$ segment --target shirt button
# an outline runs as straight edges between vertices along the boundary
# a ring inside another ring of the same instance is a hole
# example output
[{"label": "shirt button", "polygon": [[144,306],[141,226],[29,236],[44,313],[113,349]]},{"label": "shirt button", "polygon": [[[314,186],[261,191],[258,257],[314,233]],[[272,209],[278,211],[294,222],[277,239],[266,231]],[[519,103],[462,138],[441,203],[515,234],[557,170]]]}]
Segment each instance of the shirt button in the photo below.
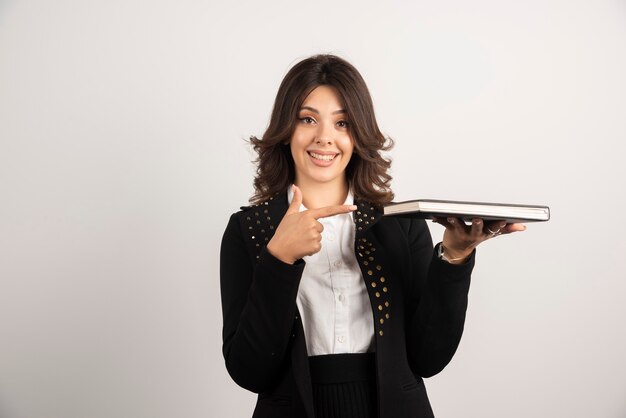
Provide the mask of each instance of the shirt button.
[{"label": "shirt button", "polygon": [[338,335],[337,340],[339,343],[343,343],[345,340],[344,336],[339,336]]},{"label": "shirt button", "polygon": [[333,241],[335,238],[336,237],[332,234],[328,234],[327,237],[328,241]]},{"label": "shirt button", "polygon": [[343,302],[345,298],[343,294],[339,294],[338,296],[338,300],[341,302]]},{"label": "shirt button", "polygon": [[336,261],[333,263],[334,267],[338,267],[342,265],[342,262],[338,260],[339,261]]}]

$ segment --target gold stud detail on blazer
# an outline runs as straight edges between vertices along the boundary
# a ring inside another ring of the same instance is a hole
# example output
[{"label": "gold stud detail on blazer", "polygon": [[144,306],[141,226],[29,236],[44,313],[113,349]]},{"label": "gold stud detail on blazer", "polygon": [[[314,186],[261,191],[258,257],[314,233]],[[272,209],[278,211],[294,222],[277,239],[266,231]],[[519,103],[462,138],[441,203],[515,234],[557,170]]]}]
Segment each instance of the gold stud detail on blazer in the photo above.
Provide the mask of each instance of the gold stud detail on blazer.
[{"label": "gold stud detail on blazer", "polygon": [[[370,284],[373,289],[376,289],[379,283],[385,283],[387,279],[381,274],[384,274],[383,268],[381,264],[377,263],[373,254],[376,250],[372,242],[363,236],[355,247],[355,250],[357,250],[360,261],[363,266],[370,266],[370,262],[372,268],[364,270],[366,277],[372,278]],[[379,313],[374,315],[382,328],[385,322],[390,316],[389,312],[390,304],[388,300],[376,305],[375,312]],[[373,291],[375,298],[380,298],[382,293],[386,293],[389,291],[385,285],[382,292],[378,291]],[[378,333],[381,337],[383,334],[381,328]]]},{"label": "gold stud detail on blazer", "polygon": [[383,332],[381,329],[379,332],[380,337],[381,336],[383,336]]},{"label": "gold stud detail on blazer", "polygon": [[254,205],[250,207],[251,210],[246,214],[244,218],[248,225],[249,237],[254,243],[254,249],[256,253],[255,257],[256,261],[260,259],[260,252],[269,241],[274,230],[274,225],[271,224],[271,218],[269,215],[269,209],[262,206],[260,205],[268,205],[268,201],[266,201],[261,204]]}]

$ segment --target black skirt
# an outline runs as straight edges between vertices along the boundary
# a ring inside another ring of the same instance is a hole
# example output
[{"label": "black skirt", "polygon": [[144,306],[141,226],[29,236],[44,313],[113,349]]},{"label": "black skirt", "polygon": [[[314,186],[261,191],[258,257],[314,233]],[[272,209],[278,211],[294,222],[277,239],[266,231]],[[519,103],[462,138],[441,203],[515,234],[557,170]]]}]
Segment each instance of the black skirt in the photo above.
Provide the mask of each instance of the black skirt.
[{"label": "black skirt", "polygon": [[339,354],[315,356],[309,357],[309,361],[313,386],[314,406],[316,418],[377,418],[377,397],[374,353],[357,353],[355,354]]}]

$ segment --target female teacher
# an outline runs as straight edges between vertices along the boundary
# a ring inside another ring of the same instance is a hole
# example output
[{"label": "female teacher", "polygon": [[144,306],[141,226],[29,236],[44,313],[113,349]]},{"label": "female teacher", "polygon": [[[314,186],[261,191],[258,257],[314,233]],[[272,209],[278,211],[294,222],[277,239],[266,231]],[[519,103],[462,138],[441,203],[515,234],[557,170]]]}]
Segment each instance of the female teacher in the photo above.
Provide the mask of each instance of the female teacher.
[{"label": "female teacher", "polygon": [[220,266],[223,319],[223,349],[227,370],[237,384],[258,394],[254,418],[412,418],[433,416],[422,378],[435,375],[445,367],[455,353],[463,331],[471,271],[475,263],[475,246],[489,238],[526,229],[522,224],[487,223],[475,218],[470,226],[457,218],[437,219],[445,228],[442,242],[434,246],[425,220],[381,216],[382,206],[392,201],[388,161],[380,154],[390,146],[377,125],[370,94],[359,72],[345,60],[331,55],[317,55],[301,61],[290,70],[279,87],[268,128],[261,138],[250,138],[258,157],[252,204],[231,216],[222,240]]}]

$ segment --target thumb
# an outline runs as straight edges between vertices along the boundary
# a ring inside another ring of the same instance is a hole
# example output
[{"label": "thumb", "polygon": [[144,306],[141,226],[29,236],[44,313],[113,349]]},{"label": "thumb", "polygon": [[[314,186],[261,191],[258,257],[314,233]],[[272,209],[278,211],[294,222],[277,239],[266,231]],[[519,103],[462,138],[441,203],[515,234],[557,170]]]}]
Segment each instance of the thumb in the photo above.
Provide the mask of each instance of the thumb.
[{"label": "thumb", "polygon": [[289,215],[294,213],[298,213],[302,202],[302,194],[300,189],[294,184],[295,185],[292,185],[293,196],[292,201],[285,215]]}]

